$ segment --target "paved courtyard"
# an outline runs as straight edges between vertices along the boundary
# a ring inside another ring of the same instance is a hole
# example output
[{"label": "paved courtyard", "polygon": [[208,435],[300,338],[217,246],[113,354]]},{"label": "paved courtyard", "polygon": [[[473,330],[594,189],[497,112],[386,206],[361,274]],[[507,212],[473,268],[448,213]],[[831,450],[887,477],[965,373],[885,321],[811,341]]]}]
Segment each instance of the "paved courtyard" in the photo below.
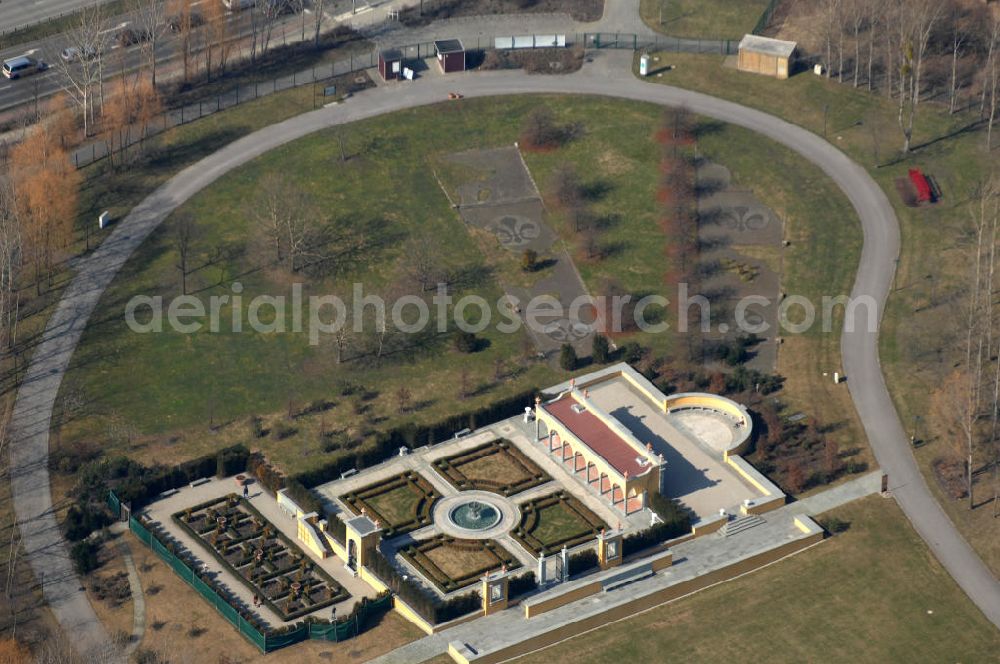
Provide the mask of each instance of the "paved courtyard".
[{"label": "paved courtyard", "polygon": [[[590,389],[591,399],[625,426],[642,442],[651,443],[657,452],[663,454],[667,462],[664,481],[665,495],[678,500],[702,519],[717,516],[721,508],[735,514],[743,500],[764,496],[761,492],[746,482],[722,460],[722,452],[714,447],[726,441],[721,429],[725,421],[723,416],[715,417],[709,412],[684,416],[678,421],[664,413],[622,378],[612,378]],[[705,433],[709,441],[707,445],[691,433]]]},{"label": "paved courtyard", "polygon": [[[651,519],[647,510],[627,517],[603,500],[576,475],[572,474],[539,444],[532,444],[531,438],[535,424],[524,424],[521,418],[512,418],[479,430],[461,439],[421,448],[403,456],[397,456],[375,467],[317,487],[317,492],[328,502],[332,512],[349,518],[353,513],[340,497],[409,471],[415,472],[429,481],[443,497],[437,502],[452,501],[462,493],[445,480],[434,467],[434,461],[474,449],[492,440],[505,439],[511,442],[553,480],[496,501],[508,502],[516,509],[529,501],[563,491],[578,500],[612,528],[621,525],[629,532],[648,527]],[[417,571],[397,554],[401,549],[414,543],[430,539],[440,534],[454,534],[448,526],[437,522],[409,533],[382,541],[382,552],[406,574],[416,575]],[[518,559],[526,570],[536,571],[538,559],[521,545],[508,531],[518,524],[511,519],[504,519],[505,528],[491,529],[494,539]],[[555,555],[546,562],[547,575],[552,576],[556,571]],[[423,582],[425,589],[443,598],[449,597],[432,585]],[[591,542],[571,548],[573,552],[596,546]],[[450,594],[461,594],[472,590],[467,588]]]},{"label": "paved courtyard", "polygon": [[[567,311],[573,301],[589,294],[568,252],[557,248],[557,235],[545,222],[545,211],[542,198],[516,146],[485,150],[472,150],[449,155],[445,159],[451,172],[442,175],[463,220],[472,227],[487,230],[494,234],[500,246],[505,250],[519,254],[527,249],[537,251],[542,259],[553,261],[545,276],[540,278],[529,288],[504,284],[507,294],[518,299],[522,305],[540,295],[554,296]],[[571,343],[581,357],[590,356],[592,343],[591,320],[554,316],[537,316],[542,329],[529,331],[540,351],[554,357],[563,343]]]}]

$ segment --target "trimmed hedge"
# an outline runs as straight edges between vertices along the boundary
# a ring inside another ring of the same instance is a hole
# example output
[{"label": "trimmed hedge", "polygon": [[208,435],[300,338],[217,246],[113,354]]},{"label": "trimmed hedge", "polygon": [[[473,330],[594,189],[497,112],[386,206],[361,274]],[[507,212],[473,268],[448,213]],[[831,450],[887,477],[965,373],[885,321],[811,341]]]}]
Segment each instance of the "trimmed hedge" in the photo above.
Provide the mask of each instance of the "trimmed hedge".
[{"label": "trimmed hedge", "polygon": [[479,592],[475,591],[441,602],[427,593],[414,581],[402,577],[396,569],[380,551],[374,550],[370,562],[371,571],[419,615],[435,625],[447,622],[481,609],[482,605],[482,598]]},{"label": "trimmed hedge", "polygon": [[599,562],[597,554],[594,550],[590,549],[571,555],[568,560],[569,575],[573,576],[589,570],[598,566]]},{"label": "trimmed hedge", "polygon": [[70,509],[66,524],[67,536],[74,540],[80,540],[111,521],[107,511],[106,500],[109,490],[113,490],[122,502],[130,503],[133,510],[140,509],[165,491],[180,488],[198,479],[215,476],[220,469],[234,474],[245,471],[250,454],[246,447],[238,444],[171,467],[159,465],[149,467],[123,456],[99,459],[82,465],[77,474],[77,482],[72,492],[76,503]]},{"label": "trimmed hedge", "polygon": [[412,449],[453,439],[455,433],[467,428],[474,429],[523,413],[524,406],[533,404],[538,388],[531,388],[471,411],[449,417],[431,425],[405,424],[387,431],[378,433],[352,447],[359,448],[356,453],[341,456],[318,468],[297,474],[293,478],[309,489],[339,478],[341,474],[352,469],[361,470],[378,464],[396,455],[400,447],[406,446]]},{"label": "trimmed hedge", "polygon": [[513,599],[534,591],[537,587],[537,579],[534,571],[530,571],[526,573],[509,579],[508,592],[508,598]]},{"label": "trimmed hedge", "polygon": [[650,507],[663,521],[644,530],[625,537],[622,546],[624,556],[647,549],[674,538],[690,533],[691,529],[691,514],[676,501],[657,494],[649,494],[650,502]]}]

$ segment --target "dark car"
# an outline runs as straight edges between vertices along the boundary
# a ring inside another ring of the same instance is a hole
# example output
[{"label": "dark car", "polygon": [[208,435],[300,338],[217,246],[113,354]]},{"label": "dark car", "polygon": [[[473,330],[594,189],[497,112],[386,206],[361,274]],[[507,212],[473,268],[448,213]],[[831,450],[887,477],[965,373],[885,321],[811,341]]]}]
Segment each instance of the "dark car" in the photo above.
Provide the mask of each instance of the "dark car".
[{"label": "dark car", "polygon": [[[180,15],[175,15],[167,19],[167,24],[172,32],[177,33],[181,32],[184,27],[184,18]],[[205,23],[205,19],[201,13],[195,11],[191,11],[188,18],[190,30],[201,26]]]},{"label": "dark car", "polygon": [[118,44],[122,47],[128,47],[148,40],[152,37],[148,30],[136,28],[127,28],[121,30],[117,36]]}]

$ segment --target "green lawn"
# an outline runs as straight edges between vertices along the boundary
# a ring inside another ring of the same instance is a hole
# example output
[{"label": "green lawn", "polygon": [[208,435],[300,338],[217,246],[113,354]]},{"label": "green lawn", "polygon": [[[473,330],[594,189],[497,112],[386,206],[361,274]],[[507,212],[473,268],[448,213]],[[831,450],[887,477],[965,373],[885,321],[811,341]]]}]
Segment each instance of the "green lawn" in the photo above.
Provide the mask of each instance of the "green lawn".
[{"label": "green lawn", "polygon": [[[651,140],[662,110],[654,105],[595,98],[520,97],[502,100],[479,100],[401,112],[390,122],[380,119],[358,123],[342,130],[350,160],[340,162],[339,130],[325,131],[284,146],[231,173],[181,208],[196,219],[195,265],[206,264],[189,277],[189,288],[203,296],[231,294],[232,282],[241,282],[245,302],[258,293],[288,294],[290,280],[267,266],[250,217],[258,182],[265,173],[284,172],[311,195],[342,234],[367,236],[372,242],[366,253],[339,261],[335,272],[307,280],[305,294],[344,293],[354,281],[364,281],[366,293],[392,286],[406,260],[407,242],[418,233],[434,237],[447,267],[478,273],[478,280],[459,292],[480,293],[492,301],[502,292],[498,282],[525,278],[508,252],[489,250],[491,240],[471,235],[450,207],[429,166],[442,163],[438,156],[470,148],[509,145],[518,138],[521,118],[540,102],[551,106],[559,122],[582,124],[584,135],[556,151],[524,154],[543,195],[557,167],[574,162],[587,185],[600,193],[592,204],[594,214],[607,220],[600,241],[612,249],[604,260],[577,263],[585,282],[594,293],[606,277],[617,279],[628,292],[647,294],[662,290],[664,234],[657,223],[658,146]],[[283,469],[293,473],[330,460],[329,454],[348,454],[347,443],[358,435],[405,421],[433,422],[450,413],[468,410],[531,385],[547,385],[558,377],[548,367],[524,360],[524,338],[485,331],[485,349],[469,355],[452,350],[449,336],[436,336],[374,364],[368,360],[336,363],[331,340],[312,348],[303,335],[231,333],[225,306],[221,333],[137,335],[126,330],[121,315],[124,304],[134,294],[173,296],[179,293],[174,215],[143,245],[105,295],[62,387],[63,403],[83,404],[61,432],[59,446],[100,439],[104,449],[167,462],[202,454],[222,444],[248,441],[247,417],[258,414],[278,436],[251,441]],[[844,292],[852,277],[859,237],[846,201],[818,170],[793,153],[745,130],[709,122],[699,141],[699,151],[732,170],[737,185],[753,187],[758,198],[786,215],[797,239],[785,260],[788,293]],[[256,127],[309,108],[312,93],[293,90],[285,106],[278,96],[194,123],[157,141],[155,158],[132,169],[139,187],[125,188],[125,176],[116,177],[113,189],[92,177],[87,199],[121,214],[143,193],[183,165]],[[643,334],[638,340],[658,353],[670,355],[676,336]],[[572,251],[577,236],[569,221],[554,213],[549,220]],[[328,402],[324,412],[287,418],[317,400]],[[396,392],[405,384],[411,391],[410,406],[401,414]],[[471,397],[457,399],[462,371],[467,371]],[[832,260],[825,246],[840,246],[840,260]],[[837,423],[843,414],[832,413],[824,422]],[[494,381],[499,359],[502,379]]]},{"label": "green lawn", "polygon": [[370,518],[381,520],[387,537],[409,532],[429,524],[431,520],[431,508],[440,495],[426,479],[415,473],[408,472],[385,480],[342,496],[342,500],[358,515],[364,510]]},{"label": "green lawn", "polygon": [[521,506],[522,518],[518,526],[511,535],[530,551],[551,554],[559,550],[565,545],[571,548],[593,538],[600,529],[605,526],[602,520],[578,500],[561,492],[532,500]]},{"label": "green lawn", "polygon": [[1000,635],[968,600],[931,555],[893,502],[879,497],[870,497],[827,514],[851,523],[849,529],[814,548],[760,570],[517,660],[553,664],[578,661],[582,652],[595,661],[664,661],[873,662],[981,662],[993,660],[1000,645]]},{"label": "green lawn", "polygon": [[640,12],[645,23],[654,29],[673,37],[739,39],[752,31],[768,4],[768,0],[641,0]]},{"label": "green lawn", "polygon": [[[723,65],[723,57],[656,53],[653,71],[672,64],[674,68],[648,80],[693,89],[764,110],[824,136],[867,169],[884,190],[900,221],[903,245],[894,288],[883,319],[880,341],[881,363],[904,427],[926,443],[915,452],[933,490],[954,522],[995,573],[1000,574],[1000,539],[991,506],[985,503],[970,512],[962,501],[947,500],[931,475],[930,466],[935,458],[949,454],[952,448],[931,413],[931,394],[964,358],[961,344],[952,342],[962,315],[964,283],[968,281],[970,241],[968,195],[983,177],[994,170],[995,156],[985,151],[985,130],[977,124],[978,114],[962,111],[952,115],[935,102],[922,102],[916,122],[911,155],[901,156],[902,137],[896,121],[899,102],[805,72],[784,81],[743,73]],[[803,404],[816,404],[819,409],[854,413],[844,390],[833,390],[821,373],[839,365],[839,351],[834,343],[799,354],[810,360],[780,367],[789,378],[784,393]],[[899,200],[894,182],[914,166],[935,177],[944,195],[933,207],[908,208]],[[849,260],[826,249],[842,245],[826,242],[813,248],[819,262],[803,261],[808,279],[810,264],[824,270],[836,262],[847,264]],[[980,484],[981,499],[993,494],[985,476]],[[808,342],[791,338],[782,349],[786,360],[791,346]]]}]

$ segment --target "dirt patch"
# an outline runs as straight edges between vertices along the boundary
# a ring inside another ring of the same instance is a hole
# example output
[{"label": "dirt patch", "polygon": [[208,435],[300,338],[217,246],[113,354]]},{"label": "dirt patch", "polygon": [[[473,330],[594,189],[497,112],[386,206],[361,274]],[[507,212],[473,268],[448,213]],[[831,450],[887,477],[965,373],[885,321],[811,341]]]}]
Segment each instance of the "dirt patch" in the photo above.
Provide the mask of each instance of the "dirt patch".
[{"label": "dirt patch", "polygon": [[377,625],[353,639],[339,643],[307,641],[264,656],[152,553],[132,537],[128,536],[143,587],[155,591],[146,593],[147,629],[140,647],[142,651],[158,654],[166,661],[195,661],[213,664],[291,664],[305,661],[362,662],[372,659],[423,636],[417,628],[393,612],[386,614]]},{"label": "dirt patch", "polygon": [[480,66],[484,70],[522,69],[531,74],[568,74],[578,71],[582,66],[584,58],[583,48],[550,48],[548,49],[516,50],[493,50],[487,51]]},{"label": "dirt patch", "polygon": [[965,464],[960,461],[941,457],[933,461],[932,466],[935,479],[943,492],[949,497],[954,500],[965,498],[967,494],[965,478]]},{"label": "dirt patch", "polygon": [[497,14],[537,13],[566,13],[577,21],[588,22],[599,20],[604,14],[604,0],[424,0],[420,5],[408,8],[401,12],[399,21],[408,26],[417,26],[426,25],[433,21],[458,17]]},{"label": "dirt patch", "polygon": [[907,177],[899,177],[894,180],[895,188],[902,202],[909,207],[916,207],[919,205],[916,190],[911,180]]}]

